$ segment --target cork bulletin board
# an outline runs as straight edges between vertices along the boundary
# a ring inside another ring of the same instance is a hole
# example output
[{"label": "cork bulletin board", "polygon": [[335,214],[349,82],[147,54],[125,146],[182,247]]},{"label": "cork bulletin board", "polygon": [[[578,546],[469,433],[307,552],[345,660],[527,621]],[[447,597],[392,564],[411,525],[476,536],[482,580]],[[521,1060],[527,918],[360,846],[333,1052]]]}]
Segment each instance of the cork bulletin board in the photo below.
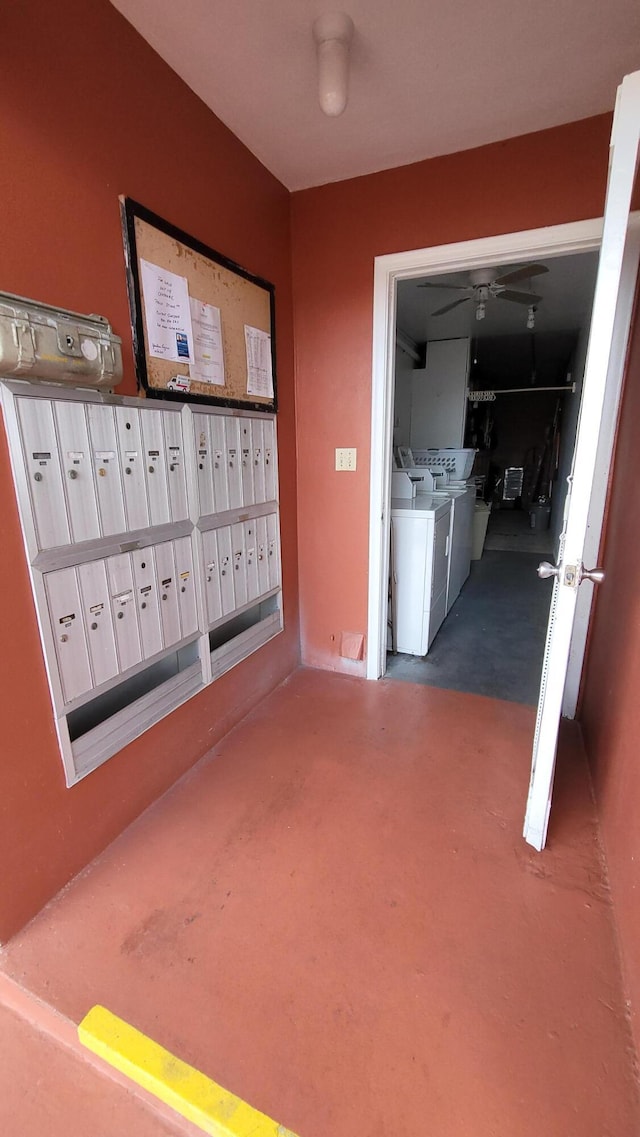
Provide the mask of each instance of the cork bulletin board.
[{"label": "cork bulletin board", "polygon": [[274,285],[256,276],[164,220],[130,198],[120,198],[135,360],[139,387],[150,397],[220,404],[224,406],[272,412],[276,410]]}]

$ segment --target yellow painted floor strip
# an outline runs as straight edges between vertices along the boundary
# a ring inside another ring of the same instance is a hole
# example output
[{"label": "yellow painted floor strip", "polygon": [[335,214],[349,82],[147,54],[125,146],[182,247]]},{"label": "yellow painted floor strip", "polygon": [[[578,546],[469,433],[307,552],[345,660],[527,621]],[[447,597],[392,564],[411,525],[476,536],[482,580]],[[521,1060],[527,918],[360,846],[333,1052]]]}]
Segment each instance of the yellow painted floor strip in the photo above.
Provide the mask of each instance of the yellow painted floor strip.
[{"label": "yellow painted floor strip", "polygon": [[103,1007],[94,1006],[77,1028],[80,1041],[89,1049],[199,1127],[206,1133],[218,1137],[296,1137],[291,1131],[250,1106],[203,1074],[178,1058]]}]

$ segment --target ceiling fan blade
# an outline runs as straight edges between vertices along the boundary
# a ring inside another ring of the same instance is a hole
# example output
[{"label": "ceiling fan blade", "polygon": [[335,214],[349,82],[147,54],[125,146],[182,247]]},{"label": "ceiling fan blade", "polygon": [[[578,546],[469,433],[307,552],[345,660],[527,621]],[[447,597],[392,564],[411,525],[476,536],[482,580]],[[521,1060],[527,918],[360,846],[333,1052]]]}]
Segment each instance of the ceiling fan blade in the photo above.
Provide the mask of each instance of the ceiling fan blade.
[{"label": "ceiling fan blade", "polygon": [[505,289],[504,291],[497,293],[495,298],[518,303],[530,306],[542,300],[542,296],[534,294]]},{"label": "ceiling fan blade", "polygon": [[417,287],[422,288],[454,289],[457,290],[467,290],[472,291],[473,286],[466,286],[449,283],[438,283],[434,281],[427,281],[418,285]]},{"label": "ceiling fan blade", "polygon": [[431,316],[439,316],[448,312],[455,308],[461,304],[468,302],[472,297],[466,297],[457,300],[452,303],[445,306],[432,313],[431,312]]},{"label": "ceiling fan blade", "polygon": [[549,272],[547,267],[541,264],[536,263],[532,263],[520,267],[512,271],[495,279],[492,283],[503,284],[515,283],[520,280]]}]

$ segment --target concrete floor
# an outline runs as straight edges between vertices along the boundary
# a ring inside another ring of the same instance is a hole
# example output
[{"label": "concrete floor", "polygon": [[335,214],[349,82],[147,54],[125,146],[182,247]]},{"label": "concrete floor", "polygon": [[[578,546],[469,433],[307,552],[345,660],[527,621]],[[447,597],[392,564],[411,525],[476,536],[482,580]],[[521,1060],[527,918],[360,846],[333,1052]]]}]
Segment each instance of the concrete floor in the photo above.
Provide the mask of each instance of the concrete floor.
[{"label": "concrete floor", "polygon": [[534,552],[495,551],[485,549],[481,559],[472,562],[470,576],[440,629],[426,657],[387,654],[387,678],[483,695],[530,705],[537,704],[553,581],[539,579],[536,572],[541,556]]},{"label": "concrete floor", "polygon": [[[538,855],[520,839],[534,718],[530,707],[388,680],[377,684],[301,669],[264,702],[183,780],[151,808],[2,951],[0,976],[75,1023],[98,1001],[302,1137],[395,1137],[402,1133],[465,1137],[633,1137],[639,1132],[637,1088],[609,894],[601,859],[590,786],[577,728],[563,733],[548,850]],[[147,1118],[123,1118],[122,1086],[102,1091],[54,1065],[59,1060],[28,1036],[13,1062],[5,1060],[12,1034],[2,1036],[0,1070],[3,1135],[35,1134],[33,1095],[44,1079],[48,1108],[39,1121],[47,1135],[148,1133]],[[93,1127],[87,1095],[102,1120]]]}]

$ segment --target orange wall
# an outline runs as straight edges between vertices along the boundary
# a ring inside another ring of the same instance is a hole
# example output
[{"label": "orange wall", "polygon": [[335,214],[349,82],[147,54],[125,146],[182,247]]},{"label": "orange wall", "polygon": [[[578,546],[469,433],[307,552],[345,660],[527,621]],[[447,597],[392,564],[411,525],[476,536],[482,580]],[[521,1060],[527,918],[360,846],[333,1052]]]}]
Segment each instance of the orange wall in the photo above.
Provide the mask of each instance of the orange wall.
[{"label": "orange wall", "polygon": [[586,747],[591,762],[629,996],[633,1010],[636,1039],[640,1045],[640,591],[638,585],[638,567],[640,563],[640,532],[637,501],[638,465],[638,424],[640,420],[640,308],[637,309],[629,357],[616,448],[614,470],[603,551],[599,560],[606,568],[607,580],[597,591],[581,708],[581,719]]},{"label": "orange wall", "polygon": [[[602,215],[608,156],[610,116],[601,116],[563,127],[349,181],[298,192],[292,197],[293,264],[298,442],[299,561],[303,660],[311,665],[363,674],[365,664],[348,662],[339,657],[341,631],[366,633],[372,328],[373,261],[378,255],[588,218]],[[357,446],[357,473],[334,472],[334,447]]]},{"label": "orange wall", "polygon": [[105,0],[28,1],[3,7],[2,114],[0,120],[0,231],[1,289],[78,310],[106,314],[123,339],[126,377],[121,393],[136,393],[117,195],[127,194],[276,285],[283,560],[286,632],[151,730],[70,791],[64,787],[4,442],[0,437],[0,482],[2,486],[0,592],[2,643],[0,693],[0,941],[9,936],[294,667],[298,657],[294,416],[289,214],[289,194],[183,84]]}]

